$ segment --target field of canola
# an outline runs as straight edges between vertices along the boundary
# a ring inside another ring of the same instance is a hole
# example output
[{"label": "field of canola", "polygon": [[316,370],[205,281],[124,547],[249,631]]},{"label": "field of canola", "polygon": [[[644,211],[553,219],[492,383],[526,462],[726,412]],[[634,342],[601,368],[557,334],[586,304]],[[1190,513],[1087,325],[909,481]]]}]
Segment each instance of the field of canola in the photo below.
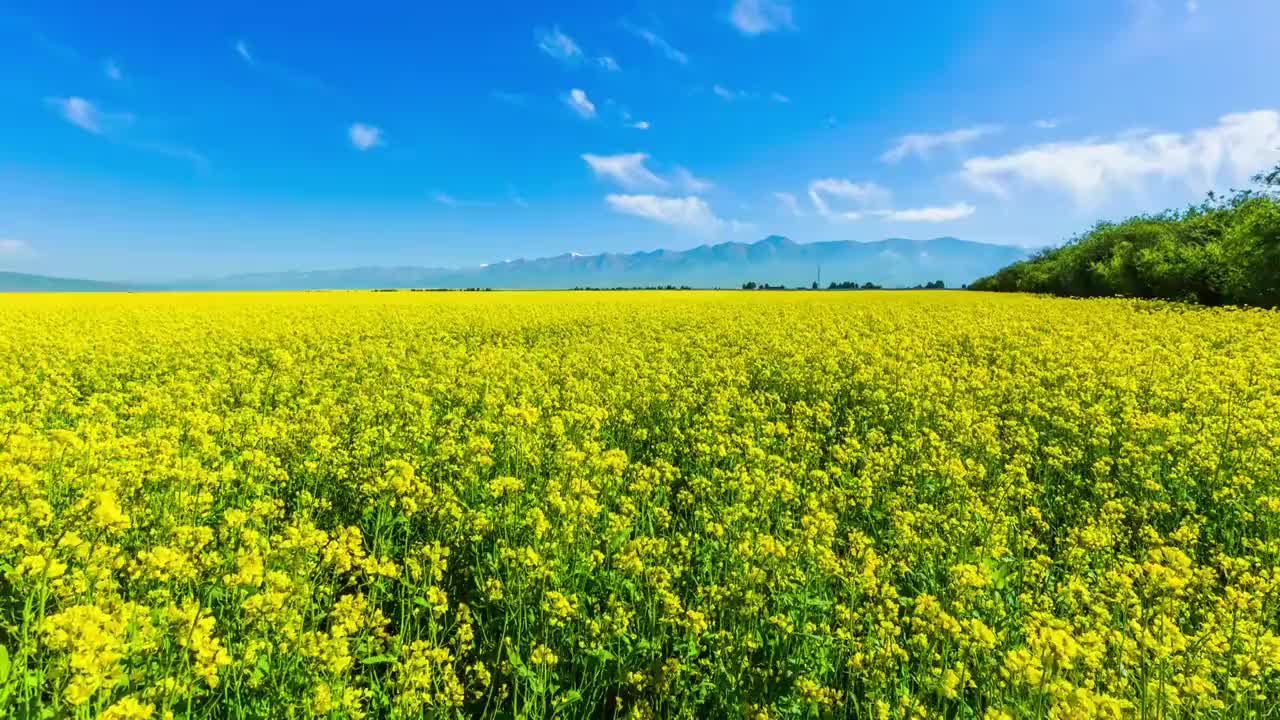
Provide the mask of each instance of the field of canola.
[{"label": "field of canola", "polygon": [[353,293],[0,296],[0,718],[805,718],[1077,718],[1276,717],[1280,688],[1280,314],[1102,300],[1080,301],[954,292],[772,293]]}]

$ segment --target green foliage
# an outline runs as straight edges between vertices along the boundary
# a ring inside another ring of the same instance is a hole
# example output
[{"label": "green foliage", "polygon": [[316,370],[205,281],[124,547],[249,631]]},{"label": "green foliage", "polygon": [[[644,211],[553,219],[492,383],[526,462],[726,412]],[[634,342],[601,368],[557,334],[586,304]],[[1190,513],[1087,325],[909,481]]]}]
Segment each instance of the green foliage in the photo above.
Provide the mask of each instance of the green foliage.
[{"label": "green foliage", "polygon": [[1117,223],[1101,223],[1062,246],[1046,250],[971,284],[973,290],[1032,292],[1074,296],[1122,296],[1165,299],[1213,305],[1251,305],[1271,307],[1280,305],[1280,182],[1280,165],[1274,171],[1254,177],[1263,189],[1239,191],[1230,196],[1209,195],[1204,202],[1181,211],[1169,211],[1153,216],[1139,216]]}]

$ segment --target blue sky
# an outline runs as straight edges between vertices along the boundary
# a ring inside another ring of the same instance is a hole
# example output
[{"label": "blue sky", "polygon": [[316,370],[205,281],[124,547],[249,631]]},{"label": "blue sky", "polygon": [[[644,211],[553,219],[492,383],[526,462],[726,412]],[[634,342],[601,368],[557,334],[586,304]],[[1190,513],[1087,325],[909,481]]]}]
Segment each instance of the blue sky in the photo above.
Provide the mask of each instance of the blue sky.
[{"label": "blue sky", "polygon": [[1268,0],[1090,0],[1046,2],[919,0],[909,3],[796,0],[661,0],[650,2],[309,3],[96,3],[0,2],[0,269],[100,278],[141,280],[257,271],[379,265],[459,266],[517,257],[670,248],[783,234],[800,241],[941,236],[1033,247],[1060,241],[1097,221],[1194,201],[1208,189],[1241,186],[1250,173],[1280,160],[1280,85],[1273,74],[1280,2]]}]

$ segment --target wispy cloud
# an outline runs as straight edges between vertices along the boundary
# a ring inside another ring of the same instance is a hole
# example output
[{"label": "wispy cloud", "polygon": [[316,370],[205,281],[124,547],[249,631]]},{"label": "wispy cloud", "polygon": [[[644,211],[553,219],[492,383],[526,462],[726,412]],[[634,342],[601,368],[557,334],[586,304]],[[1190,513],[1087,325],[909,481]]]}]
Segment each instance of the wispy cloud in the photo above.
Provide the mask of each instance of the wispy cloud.
[{"label": "wispy cloud", "polygon": [[76,97],[69,97],[65,98],[51,98],[50,102],[57,106],[65,120],[82,129],[95,134],[100,134],[102,130],[100,120],[101,114],[94,104],[82,98]]},{"label": "wispy cloud", "polygon": [[383,133],[380,128],[360,122],[356,122],[351,125],[348,131],[349,138],[352,146],[361,151],[366,151],[384,144]]},{"label": "wispy cloud", "polygon": [[634,25],[625,21],[622,26],[629,32],[643,40],[667,59],[682,65],[688,64],[689,58],[687,54],[673,46],[662,37],[652,30]]},{"label": "wispy cloud", "polygon": [[245,40],[241,39],[236,41],[232,48],[234,52],[246,65],[280,83],[290,85],[297,89],[310,92],[332,92],[331,88],[322,80],[312,75],[282,64],[262,58],[253,50],[249,46]]},{"label": "wispy cloud", "polygon": [[743,91],[733,90],[719,84],[715,84],[712,88],[713,93],[723,99],[730,102],[741,99],[745,99],[751,96],[747,92]]},{"label": "wispy cloud", "polygon": [[591,101],[583,90],[575,88],[569,91],[563,98],[565,104],[581,117],[585,119],[591,119],[595,117],[597,112],[595,104]]},{"label": "wispy cloud", "polygon": [[123,79],[123,73],[118,63],[112,59],[107,59],[103,64],[103,73],[111,80],[118,82]]},{"label": "wispy cloud", "polygon": [[793,8],[787,0],[735,0],[729,15],[730,23],[744,35],[753,36],[785,29],[795,29]]},{"label": "wispy cloud", "polygon": [[101,110],[92,102],[80,97],[73,96],[64,98],[49,98],[48,102],[54,106],[66,121],[88,132],[100,135],[117,131],[133,123],[135,117],[129,113],[108,113]]},{"label": "wispy cloud", "polygon": [[677,165],[664,177],[651,170],[647,164],[651,158],[647,153],[638,152],[609,155],[582,154],[582,158],[597,177],[613,182],[629,191],[656,190],[672,188],[679,192],[701,194],[709,191],[715,187],[711,181],[697,176],[687,168]]},{"label": "wispy cloud", "polygon": [[899,210],[887,210],[871,211],[871,214],[878,216],[890,221],[903,222],[919,222],[938,223],[959,220],[973,215],[976,211],[975,207],[967,203],[957,203],[952,205]]},{"label": "wispy cloud", "polygon": [[795,217],[804,217],[806,213],[802,209],[797,196],[792,193],[786,192],[774,192],[774,196],[788,213]]},{"label": "wispy cloud", "polygon": [[619,213],[643,218],[651,221],[704,233],[713,233],[727,226],[733,228],[733,221],[727,221],[717,216],[708,203],[700,197],[693,196],[681,197],[666,197],[646,194],[638,195],[609,194],[605,199],[610,208]]},{"label": "wispy cloud", "polygon": [[160,142],[143,141],[143,142],[129,143],[131,147],[173,159],[187,162],[199,170],[207,170],[210,165],[209,159],[202,153],[183,146]]},{"label": "wispy cloud", "polygon": [[1035,187],[1067,193],[1081,206],[1093,206],[1118,192],[1138,193],[1157,183],[1174,183],[1194,192],[1203,192],[1227,183],[1242,182],[1256,172],[1280,162],[1280,110],[1260,110],[1222,116],[1214,126],[1183,132],[1132,131],[1111,139],[1086,138],[1078,141],[1033,145],[1002,156],[972,158],[964,162],[962,176],[975,189],[1004,196],[1019,186]]},{"label": "wispy cloud", "polygon": [[912,154],[923,158],[928,156],[931,151],[941,147],[965,145],[983,137],[999,133],[1004,129],[1000,125],[984,124],[935,134],[927,133],[908,134],[899,138],[891,149],[882,154],[881,159],[888,163],[897,163]]},{"label": "wispy cloud", "polygon": [[440,205],[456,208],[495,208],[509,203],[523,208],[529,207],[529,203],[509,185],[504,196],[485,198],[466,198],[441,190],[432,191],[429,195],[431,201]]},{"label": "wispy cloud", "polygon": [[712,85],[712,93],[728,102],[743,100],[757,100],[763,97],[774,103],[786,104],[791,102],[791,97],[778,92],[772,92],[762,96],[760,92],[730,88],[719,83]]},{"label": "wispy cloud", "polygon": [[1053,129],[1058,127],[1059,121],[1055,119],[1041,119],[1034,122],[1034,127],[1041,129]]},{"label": "wispy cloud", "polygon": [[625,189],[634,190],[665,188],[670,184],[646,167],[649,156],[645,153],[629,153],[614,155],[597,155],[588,153],[581,156],[591,170],[597,177],[615,182]]},{"label": "wispy cloud", "polygon": [[[575,66],[588,59],[588,55],[581,45],[573,38],[561,30],[559,26],[555,26],[550,29],[542,28],[535,29],[535,43],[540,51],[566,65]],[[591,60],[596,67],[605,72],[618,72],[622,69],[616,59],[610,55],[602,55]]]},{"label": "wispy cloud", "polygon": [[203,154],[183,146],[141,137],[133,128],[136,118],[131,112],[105,112],[94,103],[81,97],[62,98],[48,98],[48,102],[67,122],[87,132],[122,146],[187,162],[201,170],[209,168],[209,161]]},{"label": "wispy cloud", "polygon": [[0,238],[0,255],[14,255],[26,253],[29,249],[28,244],[21,240],[10,238]]},{"label": "wispy cloud", "polygon": [[584,55],[583,50],[574,39],[555,26],[551,29],[539,28],[535,30],[535,38],[537,46],[543,53],[562,62],[573,63],[580,61]]},{"label": "wispy cloud", "polygon": [[672,181],[678,187],[689,193],[698,194],[704,193],[709,191],[715,187],[711,181],[698,177],[685,167],[681,166],[677,166],[672,173]]},{"label": "wispy cloud", "polygon": [[[861,219],[867,209],[888,203],[891,197],[891,192],[871,181],[861,183],[839,178],[826,178],[812,181],[808,189],[808,195],[817,213],[827,219],[834,221],[852,221]],[[829,200],[839,200],[847,204],[853,204],[856,209],[836,210],[831,207]]]},{"label": "wispy cloud", "polygon": [[623,109],[621,112],[621,116],[622,124],[626,127],[634,129],[646,130],[650,128],[650,122],[642,120],[635,120],[630,111]]}]

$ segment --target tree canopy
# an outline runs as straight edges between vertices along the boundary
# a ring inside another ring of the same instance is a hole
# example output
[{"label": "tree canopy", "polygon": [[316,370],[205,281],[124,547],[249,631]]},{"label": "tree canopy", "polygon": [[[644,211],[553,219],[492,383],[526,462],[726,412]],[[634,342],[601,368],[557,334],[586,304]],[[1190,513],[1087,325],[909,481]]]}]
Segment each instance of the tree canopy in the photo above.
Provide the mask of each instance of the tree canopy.
[{"label": "tree canopy", "polygon": [[1032,292],[1071,296],[1121,296],[1168,299],[1214,305],[1280,306],[1280,166],[1254,177],[1257,189],[1239,190],[1223,196],[1212,193],[1201,203],[1185,209],[1135,217],[1117,223],[1103,222],[1059,247],[1048,249],[971,284],[973,290]]}]

